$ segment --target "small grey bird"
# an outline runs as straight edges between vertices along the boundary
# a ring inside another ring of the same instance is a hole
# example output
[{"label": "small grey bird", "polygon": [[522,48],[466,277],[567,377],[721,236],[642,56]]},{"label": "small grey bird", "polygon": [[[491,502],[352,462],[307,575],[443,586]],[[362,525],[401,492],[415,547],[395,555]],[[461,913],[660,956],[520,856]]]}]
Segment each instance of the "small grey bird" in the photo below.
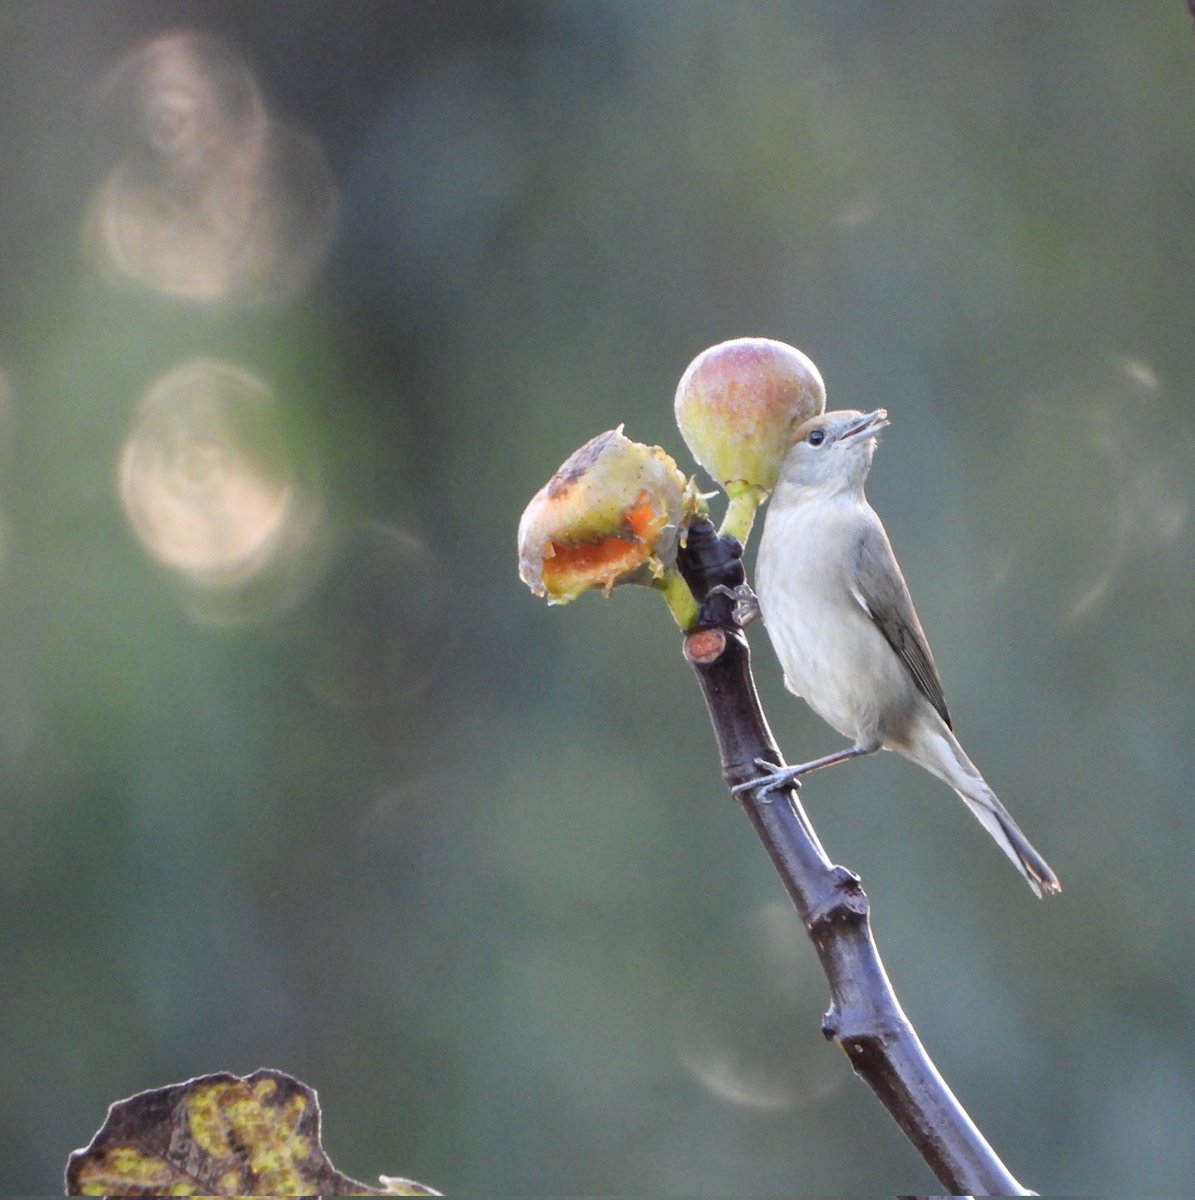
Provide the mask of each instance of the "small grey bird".
[{"label": "small grey bird", "polygon": [[863,494],[879,432],[889,424],[886,409],[872,412],[841,411],[822,414],[801,424],[782,465],[779,482],[769,503],[757,560],[756,583],[760,611],[785,675],[786,686],[840,733],[854,741],[853,747],[798,766],[776,770],[773,764],[757,763],[773,773],[741,785],[737,790],[771,790],[813,770],[883,749],[897,751],[950,785],[1005,851],[1038,896],[1061,889],[1056,875],[1026,838],[964,751],[954,733],[938,672],[884,527]]}]

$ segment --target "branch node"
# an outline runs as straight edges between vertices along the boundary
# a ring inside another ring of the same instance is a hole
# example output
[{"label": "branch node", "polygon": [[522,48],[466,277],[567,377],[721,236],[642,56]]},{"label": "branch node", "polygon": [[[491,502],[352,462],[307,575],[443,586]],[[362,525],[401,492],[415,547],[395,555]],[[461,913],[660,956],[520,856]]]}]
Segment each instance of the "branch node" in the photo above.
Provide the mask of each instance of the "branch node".
[{"label": "branch node", "polygon": [[720,627],[730,629],[735,627],[732,595],[745,583],[746,575],[742,561],[743,547],[736,538],[726,535],[719,536],[709,518],[699,518],[689,523],[685,540],[678,553],[678,568],[701,606],[697,624],[699,628]]},{"label": "branch node", "polygon": [[869,910],[869,900],[858,875],[843,866],[833,866],[827,874],[826,886],[808,912],[805,922],[807,930],[817,944],[833,935],[835,928],[848,925],[860,925],[867,921]]},{"label": "branch node", "polygon": [[833,1004],[822,1017],[821,1026],[821,1031],[825,1040],[832,1041],[837,1038],[840,1027],[840,1014]]}]

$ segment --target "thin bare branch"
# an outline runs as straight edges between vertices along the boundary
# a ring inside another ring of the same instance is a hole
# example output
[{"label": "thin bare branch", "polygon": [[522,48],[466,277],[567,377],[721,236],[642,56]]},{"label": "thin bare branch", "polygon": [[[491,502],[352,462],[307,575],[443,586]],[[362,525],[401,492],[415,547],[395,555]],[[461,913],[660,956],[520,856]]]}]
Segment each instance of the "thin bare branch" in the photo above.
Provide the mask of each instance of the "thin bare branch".
[{"label": "thin bare branch", "polygon": [[[830,862],[793,790],[773,792],[762,800],[748,790],[737,797],[770,856],[816,950],[829,983],[832,1003],[822,1022],[823,1035],[840,1043],[855,1072],[870,1086],[942,1184],[954,1195],[1031,1195],[1009,1172],[941,1077],[896,998],[871,933],[868,898],[855,874]],[[711,522],[693,523],[679,565],[702,608],[697,627],[685,635],[685,653],[701,684],[718,743],[725,781],[732,787],[756,776],[755,759],[783,762],[761,708],[751,672],[749,647],[734,619],[734,590],[745,582],[740,545],[732,538],[718,537]]]}]

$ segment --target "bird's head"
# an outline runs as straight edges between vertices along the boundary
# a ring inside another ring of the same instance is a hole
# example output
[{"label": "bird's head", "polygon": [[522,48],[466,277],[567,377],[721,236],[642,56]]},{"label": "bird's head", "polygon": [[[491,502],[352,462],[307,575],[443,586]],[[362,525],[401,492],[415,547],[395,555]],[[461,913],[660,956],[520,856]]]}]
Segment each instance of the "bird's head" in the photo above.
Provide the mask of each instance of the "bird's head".
[{"label": "bird's head", "polygon": [[890,424],[886,409],[878,409],[867,414],[854,410],[843,410],[824,413],[806,420],[796,430],[781,467],[779,484],[831,494],[861,490],[870,468],[879,432]]}]

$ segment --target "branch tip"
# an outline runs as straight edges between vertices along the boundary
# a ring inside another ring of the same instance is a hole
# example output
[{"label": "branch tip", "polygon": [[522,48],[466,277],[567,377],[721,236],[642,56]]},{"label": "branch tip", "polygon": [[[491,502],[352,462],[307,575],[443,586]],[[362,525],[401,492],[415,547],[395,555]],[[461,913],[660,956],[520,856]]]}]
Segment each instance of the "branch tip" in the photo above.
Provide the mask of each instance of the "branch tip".
[{"label": "branch tip", "polygon": [[716,628],[699,629],[686,636],[684,643],[684,652],[687,660],[694,665],[707,665],[721,656],[727,646],[727,635],[723,630]]}]

